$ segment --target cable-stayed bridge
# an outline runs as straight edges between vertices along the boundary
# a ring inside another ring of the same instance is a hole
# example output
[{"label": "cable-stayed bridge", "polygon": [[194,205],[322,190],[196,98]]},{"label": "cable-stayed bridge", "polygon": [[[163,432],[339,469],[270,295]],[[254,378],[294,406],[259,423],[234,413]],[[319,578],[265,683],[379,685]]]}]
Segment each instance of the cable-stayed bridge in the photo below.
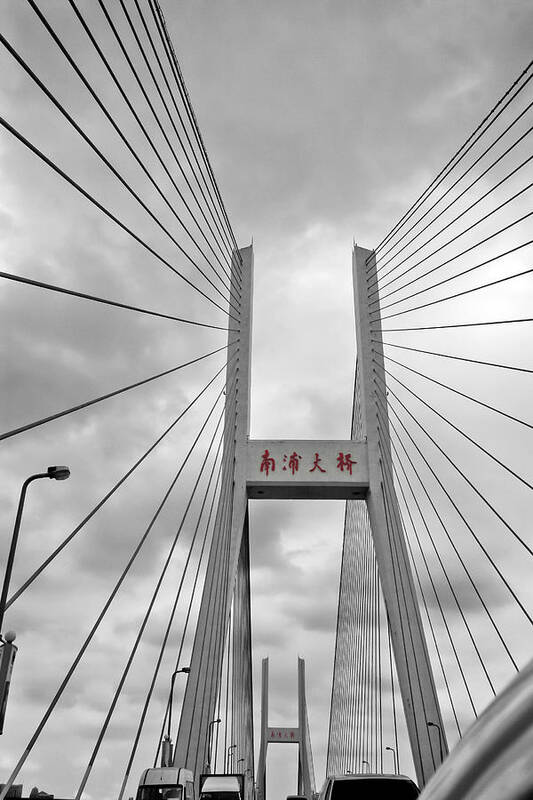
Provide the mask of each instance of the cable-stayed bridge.
[{"label": "cable-stayed bridge", "polygon": [[[532,602],[528,578],[533,545],[526,522],[531,500],[529,379],[531,201],[531,63],[516,79],[380,243],[352,249],[356,343],[352,425],[343,440],[250,439],[250,386],[254,251],[236,240],[158,0],[99,2],[92,10],[68,0],[62,13],[25,0],[25,22],[52,66],[2,32],[0,37],[14,86],[42,111],[42,126],[1,116],[4,140],[32,175],[42,176],[42,196],[57,209],[58,229],[39,232],[39,252],[9,249],[3,259],[6,317],[14,342],[22,342],[35,316],[54,315],[61,324],[41,347],[43,359],[58,353],[62,394],[34,391],[31,378],[37,364],[17,364],[7,380],[22,383],[29,399],[9,411],[2,434],[7,482],[12,461],[22,482],[34,471],[35,454],[50,454],[49,462],[68,463],[83,450],[83,476],[94,485],[94,503],[72,509],[69,528],[59,533],[45,517],[45,488],[30,487],[11,542],[15,577],[12,581],[7,535],[1,683],[5,702],[1,800],[18,784],[45,781],[49,769],[34,754],[54,752],[54,724],[72,730],[72,751],[66,756],[76,784],[61,789],[65,797],[86,797],[103,763],[109,771],[109,741],[127,741],[127,750],[112,758],[110,796],[134,796],[141,769],[172,764],[200,773],[242,773],[247,797],[264,797],[268,744],[299,743],[299,791],[310,798],[325,776],[313,770],[313,712],[300,663],[298,712],[292,724],[269,718],[267,670],[260,709],[253,705],[249,502],[277,499],[338,499],[346,506],[325,774],[412,773],[421,787],[447,761],[428,788],[428,797],[518,796],[533,786],[528,770]],[[92,584],[62,598],[65,617],[77,613],[77,601],[90,613],[72,650],[40,668],[54,671],[55,692],[45,698],[35,691],[34,714],[26,721],[16,709],[20,697],[38,684],[36,655],[25,642],[24,629],[39,625],[40,608],[31,605],[32,592],[61,593],[75,547],[84,546],[88,562],[99,532],[118,526],[124,507],[132,510],[119,541],[111,536],[109,573]],[[77,720],[68,718],[74,692],[81,694],[97,669],[105,679],[90,752],[76,752]],[[111,364],[105,383],[94,384],[72,336],[94,341]],[[60,220],[66,209],[79,227],[84,253],[65,270]],[[138,403],[146,407],[151,424],[126,445],[116,420],[107,416],[111,402],[127,424]],[[119,607],[121,669],[110,675],[103,633]],[[20,556],[36,499],[43,529],[29,570]],[[166,362],[143,376],[132,369],[153,349],[156,338]],[[130,318],[142,321],[145,345],[131,347]],[[120,473],[106,475],[106,451],[123,453]],[[96,295],[86,274],[101,271],[108,291]],[[149,325],[178,328],[179,343]],[[159,452],[167,453],[168,474],[152,464]],[[126,694],[134,673],[144,690]],[[143,265],[143,278],[130,271],[130,264]],[[6,511],[15,520],[14,494]],[[22,209],[33,198],[17,197]],[[150,635],[156,654],[144,647]],[[153,483],[149,512],[144,502]]]}]

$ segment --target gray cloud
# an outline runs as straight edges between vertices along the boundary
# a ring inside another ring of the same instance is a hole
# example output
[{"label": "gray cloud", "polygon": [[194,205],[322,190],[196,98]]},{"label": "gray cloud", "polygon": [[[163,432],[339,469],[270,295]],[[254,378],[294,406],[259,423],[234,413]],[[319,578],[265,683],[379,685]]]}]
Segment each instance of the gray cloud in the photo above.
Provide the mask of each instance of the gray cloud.
[{"label": "gray cloud", "polygon": [[[163,5],[210,155],[241,245],[254,236],[256,259],[252,388],[252,436],[347,437],[353,386],[354,350],[350,249],[352,236],[372,247],[436,173],[529,60],[532,10],[527,2],[412,2],[296,3]],[[225,343],[223,334],[147,318],[3,282],[1,297],[2,431],[180,363]],[[4,775],[18,757],[192,441],[214,397],[211,392],[8,613],[6,623],[17,630],[19,647],[0,764]],[[306,657],[310,719],[318,781],[324,772],[343,504],[252,504],[252,572],[256,709],[258,714],[260,657],[270,655],[272,720],[295,718],[296,657]],[[5,133],[0,141],[0,212],[2,269],[192,319],[223,322],[224,317],[71,190]],[[68,484],[35,483],[28,498],[12,587],[18,587],[224,363],[223,355],[2,444],[0,495],[3,530],[11,530],[19,486],[25,475],[50,463],[69,463],[73,473]],[[154,531],[21,777],[26,788],[35,782],[65,797],[77,786],[178,523],[199,462],[195,458]],[[197,274],[4,53],[0,89],[4,115],[192,280]],[[182,245],[188,242],[174,218],[128,156],[27,6],[11,3],[5,31]],[[87,789],[87,797],[115,797],[186,552],[179,547]],[[391,386],[526,539],[528,495],[391,380]],[[521,664],[529,656],[530,632],[461,523],[421,465],[445,522]],[[526,605],[529,601],[528,566],[521,547],[433,450],[431,457],[455,499]],[[412,375],[407,383],[481,442],[490,434],[490,448],[523,475],[531,471],[522,432]],[[176,201],[167,179],[135,128],[70,9],[55,0],[45,10],[162,187]],[[403,351],[398,360],[528,418],[528,395],[512,375],[504,381],[486,370],[482,382],[468,365],[430,363]],[[499,687],[510,678],[509,665],[418,487],[440,553]],[[465,343],[462,332],[431,338],[431,348],[526,364],[529,344],[525,331],[472,332]],[[471,303],[418,312],[419,325],[496,315],[509,309],[530,309],[526,282],[519,289],[474,295]],[[181,603],[128,789],[153,756],[185,612]],[[100,12],[89,3],[81,6],[135,104],[143,105]],[[442,590],[445,612],[465,654],[480,706],[490,699],[447,590]],[[278,753],[268,786],[273,798],[294,791],[292,754]],[[464,724],[471,715],[448,647],[442,648]],[[495,245],[468,256],[465,267],[499,252]],[[154,125],[149,130],[168,163],[173,162]],[[126,41],[130,41],[118,7],[110,9]],[[512,247],[519,235],[499,239],[498,248]],[[499,265],[482,274],[488,280],[503,275]],[[404,334],[403,344],[421,346],[416,334]],[[189,521],[182,534],[184,548],[192,531]],[[528,268],[527,253],[511,267]],[[176,711],[183,689],[176,685]],[[418,442],[424,435],[409,423]],[[56,766],[64,751],[72,758]]]}]

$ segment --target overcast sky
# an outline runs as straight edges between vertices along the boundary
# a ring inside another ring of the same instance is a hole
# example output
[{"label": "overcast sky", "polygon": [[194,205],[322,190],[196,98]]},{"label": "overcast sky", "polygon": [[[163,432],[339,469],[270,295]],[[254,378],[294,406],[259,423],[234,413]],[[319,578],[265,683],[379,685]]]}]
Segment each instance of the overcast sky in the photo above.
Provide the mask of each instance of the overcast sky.
[{"label": "overcast sky", "polygon": [[[355,358],[351,264],[352,241],[374,248],[531,59],[532,7],[528,0],[353,0],[266,2],[164,0],[162,6],[217,179],[240,247],[255,242],[251,436],[258,438],[345,438],[349,437]],[[225,344],[224,332],[190,327],[53,294],[4,280],[0,286],[1,430],[8,430],[198,357]],[[10,772],[169,484],[222,386],[220,380],[8,613],[4,627],[16,630],[19,649],[0,755],[0,780]],[[295,725],[297,655],[306,658],[310,725],[318,784],[324,775],[344,506],[341,502],[307,503],[251,503],[252,600],[256,712],[258,716],[260,658],[270,656],[270,722]],[[29,491],[12,585],[16,589],[153,442],[224,364],[224,353],[140,388],[1,443],[1,553],[6,554],[22,480],[50,464],[69,464],[73,474],[67,483],[38,481]],[[0,270],[175,315],[224,326],[226,317],[131,240],[3,129],[0,140]],[[65,798],[75,793],[201,461],[196,457],[171,500],[21,774],[26,795],[34,784]],[[188,276],[197,278],[173,245],[124,190],[3,48],[0,64],[1,115]],[[25,1],[7,0],[2,5],[2,32],[169,228],[178,226]],[[87,798],[115,798],[186,550],[179,547],[86,790]],[[66,0],[39,0],[41,8],[165,191],[172,190]],[[523,475],[530,475],[528,431],[495,419],[412,378],[411,384]],[[526,377],[412,360],[404,355],[399,359],[525,419],[531,413]],[[444,424],[411,403],[423,424],[437,432],[521,533],[528,531],[529,492],[458,444]],[[402,339],[400,343],[527,366],[532,337],[523,328]],[[530,609],[529,566],[515,545],[443,463],[439,463],[457,498],[488,538],[492,553]],[[530,315],[531,293],[527,279],[456,307],[419,313],[416,325]],[[444,512],[509,636],[520,664],[531,654],[531,632],[448,510]],[[175,627],[132,773],[128,794],[153,757],[182,622]],[[78,3],[134,104],[149,115],[96,1]],[[296,753],[271,750],[268,800],[296,791]],[[484,655],[499,688],[513,676],[493,635],[486,634]],[[466,608],[482,633],[486,625],[457,564],[443,551]],[[529,238],[523,227],[464,263],[470,265]],[[511,262],[483,271],[487,281],[531,266],[527,249]],[[490,699],[458,629],[480,708]],[[136,52],[118,2],[106,2],[131,53]],[[502,225],[532,208],[527,195],[497,223]],[[464,726],[473,719],[457,679],[453,677]],[[522,173],[497,196],[502,200],[529,181]],[[152,122],[150,129],[167,163],[173,162]],[[531,153],[526,140],[512,164]],[[477,276],[454,291],[481,283]],[[458,617],[448,596],[450,619]],[[207,444],[218,415],[205,433]]]}]

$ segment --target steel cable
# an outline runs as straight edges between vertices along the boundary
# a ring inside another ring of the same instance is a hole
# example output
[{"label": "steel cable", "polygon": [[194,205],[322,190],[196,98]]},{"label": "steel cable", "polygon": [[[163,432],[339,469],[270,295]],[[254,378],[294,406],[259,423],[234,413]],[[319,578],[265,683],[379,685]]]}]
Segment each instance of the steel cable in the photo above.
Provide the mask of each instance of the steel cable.
[{"label": "steel cable", "polygon": [[[121,0],[121,5],[150,74],[179,142],[196,183],[219,235],[221,234],[207,198],[199,181],[186,148],[172,121],[171,114],[159,88],[154,74],[150,66],[149,61],[138,37],[126,8]],[[162,76],[173,105],[192,152],[192,145],[186,131],[184,122],[176,102],[153,40],[140,6],[138,0],[134,0],[137,11],[146,35]],[[209,229],[224,259],[231,263],[231,251],[229,254],[223,250],[213,229],[209,224]],[[212,251],[227,277],[231,277],[212,247]]]},{"label": "steel cable", "polygon": [[[196,118],[179,63],[167,28],[165,19],[158,0],[148,0],[149,6],[165,52],[173,76],[181,98],[208,175],[216,196],[229,233],[223,228],[224,235],[230,250],[238,248],[222,198]],[[187,137],[204,183],[208,187],[189,138]],[[222,224],[220,216],[217,210],[217,216]]]},{"label": "steel cable", "polygon": [[[231,305],[231,299],[225,296],[161,221],[142,199],[105,155],[42,81],[0,32],[0,42],[72,127],[126,190],[146,212],[149,216],[191,264],[223,299]],[[215,272],[218,275],[208,258],[189,231],[173,207],[168,201],[146,169],[139,158],[135,155],[137,162],[142,166],[144,171],[183,229]],[[128,144],[128,149],[133,153],[133,149]],[[35,0],[26,0],[31,3]],[[226,284],[222,281],[226,288]]]},{"label": "steel cable", "polygon": [[[199,210],[212,235],[216,237],[206,216],[187,177],[182,165],[170,141],[139,76],[103,1],[98,0],[99,5],[122,53],[148,106],[157,125],[191,194],[194,199]],[[171,181],[192,218],[196,221],[195,216],[185,198],[173,180]],[[214,255],[222,266],[218,257],[198,223],[197,226]],[[81,23],[82,16],[73,0],[68,0]],[[185,148],[174,126],[180,144],[185,153]],[[84,28],[88,34],[88,26],[83,24]],[[90,36],[91,40],[95,44],[94,37]],[[97,48],[100,55],[101,48]],[[156,82],[156,88],[160,91]],[[142,48],[140,52],[144,55]],[[121,92],[123,98],[125,93]],[[166,168],[165,173],[169,174]],[[137,115],[134,116],[139,121]]]},{"label": "steel cable", "polygon": [[[380,304],[380,311],[382,312],[387,309],[405,301],[464,276],[473,272],[504,257],[533,244],[533,240],[529,240],[480,263],[468,268],[417,291],[411,293],[411,294],[384,305]],[[388,295],[389,296],[394,293],[423,278],[440,268],[441,264],[437,267],[429,270]]]},{"label": "steel cable", "polygon": [[[395,444],[391,438],[391,444],[414,501],[423,524],[451,593],[454,599],[482,668],[493,693],[495,694],[493,685],[482,658],[455,591],[445,568],[438,549],[435,544],[434,539],[421,508]],[[397,479],[405,506],[408,513],[418,546],[420,550],[441,615],[459,670],[470,703],[475,717],[477,717],[477,711],[454,643],[430,569],[417,532],[405,494],[394,463],[392,463],[394,473]],[[459,557],[460,562],[473,586],[473,580],[463,560]],[[378,413],[384,414],[380,401],[378,401]],[[395,428],[393,429],[407,455],[405,448]],[[485,605],[483,604],[491,622],[495,624]],[[461,736],[457,718],[454,709],[455,720]],[[415,471],[417,477],[421,483],[420,475]],[[452,699],[449,695],[452,708],[454,708]],[[416,563],[413,557],[413,564],[416,570]],[[420,590],[423,596],[422,586],[420,582]],[[410,545],[407,535],[406,540],[410,548]],[[445,677],[446,685],[449,693],[449,688]],[[414,466],[409,458],[409,460],[414,471]],[[438,653],[438,647],[435,641],[435,646]],[[426,609],[429,619],[429,610]]]},{"label": "steel cable", "polygon": [[[526,86],[533,77],[533,73],[521,84],[508,101],[504,103],[506,98],[527,74],[533,65],[532,59],[509,88],[482,120],[473,132],[455,153],[429,185],[382,241],[377,245],[376,252],[397,232],[435,190],[438,186],[457,165],[501,115],[504,111]],[[492,116],[501,104],[505,103],[498,113]],[[484,123],[488,123],[484,130]]]},{"label": "steel cable", "polygon": [[62,541],[45,560],[30,576],[9,599],[6,604],[6,611],[60,553],[71,540],[84,528],[87,523],[137,468],[160,443],[208,389],[224,369],[225,364],[206,385],[142,455],[113,486],[73,530]]},{"label": "steel cable", "polygon": [[[204,552],[208,552],[205,548],[209,536],[209,532],[214,508],[220,484],[220,480],[224,461],[222,460],[218,471],[215,488],[211,501],[202,544],[202,549],[198,560],[194,579],[191,591],[179,646],[174,668],[174,672],[178,669],[182,654],[193,605],[196,598],[196,589],[203,561]],[[156,751],[153,764],[154,769],[156,767],[160,752],[164,733],[170,708],[171,696],[169,692],[166,708],[162,723]],[[130,754],[118,799],[121,800],[129,777],[135,753],[135,745]],[[214,536],[214,524],[211,528],[211,544]]]},{"label": "steel cable", "polygon": [[401,773],[400,760],[400,753],[398,743],[397,714],[396,716],[395,688],[393,662],[392,645],[390,627],[390,622],[387,611],[387,625],[389,660],[391,684],[391,693],[393,717],[393,723],[397,768],[398,772]]},{"label": "steel cable", "polygon": [[[491,624],[515,670],[518,671],[518,666],[510,651],[508,646],[485,601],[473,579],[442,518],[437,509],[435,504],[411,458],[403,441],[392,420],[388,420],[408,460],[410,465],[420,484],[437,518],[473,589],[488,617]],[[485,554],[483,546],[473,533],[472,528],[452,501],[451,496],[438,478],[407,429],[405,425],[392,406],[391,410],[411,441],[420,456],[439,484],[443,492],[454,506],[459,515]]]},{"label": "steel cable", "polygon": [[151,316],[205,328],[223,331],[239,332],[239,329],[226,326],[218,326],[155,311],[81,292],[12,273],[0,271],[0,278],[46,290],[91,301],[102,304]]},{"label": "steel cable", "polygon": [[[533,187],[533,181],[524,187],[523,187],[493,209],[485,214],[467,227],[467,228],[460,232],[412,265],[397,276],[386,283],[380,288],[385,289],[399,278],[404,276],[438,253],[461,237],[470,232],[476,227],[483,222],[515,200]],[[369,293],[369,298],[377,294],[377,289]],[[379,302],[375,300],[369,302],[369,306]],[[528,160],[533,160],[533,155]],[[527,214],[522,219],[531,215]],[[391,273],[387,273],[385,277]]]},{"label": "steel cable", "polygon": [[[488,560],[525,616],[529,623],[533,625],[533,619],[510,585],[505,577],[481,541],[468,521],[444,486],[412,437],[394,408],[389,406],[400,423],[419,454],[441,488]],[[433,439],[404,405],[390,387],[388,390],[425,434],[466,481],[495,514],[507,527],[508,525],[498,513],[468,479]],[[527,546],[509,525],[509,529],[514,535],[528,550]],[[507,652],[515,667],[516,663],[512,657],[503,639],[501,639]]]},{"label": "steel cable", "polygon": [[381,315],[381,320],[389,319],[401,315],[426,308],[461,297],[465,296],[484,289],[493,287],[502,283],[529,275],[533,272],[532,268],[507,276],[506,276],[466,290],[441,298],[413,307],[389,314],[385,316]]},{"label": "steel cable", "polygon": [[[473,327],[496,325],[503,325],[529,322],[533,322],[533,318],[517,318],[519,319],[496,320],[465,323],[459,323],[439,325],[429,326],[422,326],[405,328],[386,328],[380,329],[380,332],[386,333],[393,332],[410,332],[426,330],[438,330]],[[371,329],[371,333],[376,333],[376,329]]]},{"label": "steel cable", "polygon": [[486,366],[489,366],[529,374],[533,374],[533,369],[524,368],[520,367],[481,360],[462,357],[451,354],[441,353],[433,351],[424,350],[419,348],[409,347],[371,338],[371,342],[385,346],[434,356],[449,359]]},{"label": "steel cable", "polygon": [[60,699],[66,687],[100,625],[145,542],[168,499],[189,458],[202,434],[220,398],[221,393],[209,413],[186,456],[171,483],[150,522],[138,542],[132,554],[104,604],[97,618],[74,659],[48,707],[37,726],[21,756],[0,793],[0,800],[5,800],[8,793],[20,770],[26,761],[53,711]]},{"label": "steel cable", "polygon": [[406,370],[415,374],[437,385],[482,407],[492,411],[508,419],[516,422],[528,428],[533,429],[533,425],[498,408],[484,402],[461,391],[447,383],[443,383],[394,359],[383,352],[383,357]]},{"label": "steel cable", "polygon": [[[386,485],[383,473],[380,489],[385,513],[385,518],[387,534],[387,538],[390,550],[392,564],[394,564],[395,549],[393,549],[392,520],[386,490]],[[403,650],[405,659],[407,659],[406,636],[403,615],[399,615],[400,628],[399,632],[401,639],[401,646]],[[409,693],[408,701],[412,707],[415,707],[412,681],[410,672],[407,670],[407,689]],[[393,568],[392,573],[395,593],[398,607],[400,606],[400,597],[398,587],[398,579],[397,574],[398,570]],[[420,738],[416,729],[416,747],[418,751],[418,759],[421,763]],[[406,618],[405,622],[408,626],[410,621]],[[396,563],[399,564],[397,553],[396,554]]]},{"label": "steel cable", "polygon": [[195,291],[228,316],[238,322],[237,318],[232,315],[199,288],[150,245],[146,242],[80,185],[2,117],[0,115],[0,124],[7,130],[20,142],[51,168],[54,172],[60,176],[79,193],[111,220],[122,230],[130,236],[148,252],[180,278]]},{"label": "steel cable", "polygon": [[159,22],[164,33],[164,37],[171,55],[171,68],[176,79],[179,91],[184,103],[186,111],[199,146],[201,154],[203,159],[219,202],[219,205],[226,223],[231,239],[234,249],[238,251],[238,248],[224,203],[209,158],[195,114],[185,83],[183,76],[166,24],[165,19],[158,0],[148,0],[153,14],[153,6],[155,5]]},{"label": "steel cable", "polygon": [[[424,400],[395,376],[382,366],[383,371],[397,382],[420,402],[461,435],[498,465],[528,488],[533,490],[533,486],[528,481],[499,459],[492,453],[454,424],[445,416]],[[496,515],[524,546],[531,556],[533,552],[508,524],[485,499],[486,503]],[[480,497],[483,497],[481,493],[475,489],[474,485],[463,476]],[[389,390],[398,401],[402,403],[390,387]],[[377,363],[373,358],[373,363]]]},{"label": "steel cable", "polygon": [[173,373],[222,351],[236,342],[231,343],[190,361],[131,384],[69,408],[11,430],[0,434],[0,441],[4,440],[37,427],[88,407],[110,398],[121,394],[134,388],[144,385],[157,379]]},{"label": "steel cable", "polygon": [[[85,788],[104,737],[106,733],[124,685],[151,614],[169,566],[197,489],[217,435],[224,411],[222,410],[205,455],[178,527],[148,605],[115,691],[110,705],[100,730],[75,796],[75,800],[79,800]],[[183,572],[182,577],[169,620],[162,653],[166,644],[175,613],[184,576]],[[196,528],[184,570],[187,568],[198,529]],[[217,399],[221,397],[222,391]]]},{"label": "steel cable", "polygon": [[[217,205],[218,199],[215,191],[215,198],[206,179],[185,122],[180,113],[171,88],[166,77],[166,71],[157,53],[157,48],[150,33],[146,20],[139,3],[135,0],[137,9],[157,60],[166,85],[194,160],[212,206],[212,210],[201,188],[197,173],[192,164],[189,164],[194,178],[206,202],[211,217],[220,236],[220,240],[215,240],[222,255],[232,257],[234,246],[224,228],[225,223],[220,215]],[[183,95],[176,76],[175,68],[166,38],[152,1],[148,0],[148,4],[152,15],[153,21],[161,42],[163,51],[170,67],[170,72],[175,82],[187,116],[187,99]],[[213,212],[216,214],[216,220]]]},{"label": "steel cable", "polygon": [[[532,125],[466,187],[443,209],[394,254],[389,260],[381,264],[376,274],[401,253],[429,227],[447,211],[506,156],[526,138],[533,130]],[[396,244],[425,218],[428,214],[459,182],[478,162],[487,152],[488,152],[488,148],[455,182],[423,215]],[[451,224],[462,216],[510,177],[519,167],[490,189],[485,194],[453,220]],[[503,136],[513,126],[520,120],[523,115],[533,107],[532,101],[490,146],[494,146]],[[446,229],[447,225],[431,238],[434,238]],[[416,250],[409,254],[405,260],[415,254]],[[380,258],[385,258],[385,252]],[[392,249],[397,245],[393,245]]]},{"label": "steel cable", "polygon": [[[456,254],[405,283],[387,293],[380,295],[380,302],[413,284],[467,254],[524,221],[533,215],[533,211],[525,214]],[[512,248],[500,254],[485,260],[471,268],[472,271],[477,268],[493,262],[506,255],[515,252],[530,243],[529,241]],[[467,270],[462,273],[458,273],[458,278],[463,274],[467,274]],[[395,282],[396,278],[389,282],[391,283]]]},{"label": "steel cable", "polygon": [[[174,617],[200,525],[205,505],[210,489],[222,441],[222,435],[219,444],[198,517],[186,562],[184,566],[167,626],[153,672],[151,681],[140,717],[119,793],[117,800],[122,800],[142,731],[163,655],[165,650]],[[190,611],[197,577],[199,573],[209,529],[210,514],[206,523],[200,551],[198,558],[194,585],[188,610]],[[172,697],[170,693],[156,755],[156,762],[159,753],[165,725],[169,711]],[[178,668],[185,636],[185,632],[189,616],[188,614],[183,630],[174,673]],[[219,465],[211,506],[211,510],[216,496],[222,465],[222,459]]]},{"label": "steel cable", "polygon": [[[420,551],[441,616],[453,652],[470,702],[475,716],[477,717],[477,713],[451,633],[430,568],[425,555],[398,472],[394,463],[391,458],[392,469],[401,493],[418,546]],[[459,734],[461,737],[461,732],[449,686],[446,676],[435,633],[431,620],[428,606],[409,538],[406,533],[405,521],[400,507],[399,511],[405,538],[410,554],[412,563],[415,570],[420,592],[423,599],[427,616],[450,702]],[[391,438],[390,440],[394,453],[401,467],[416,506],[452,594],[455,600],[466,627],[471,636],[470,630],[450,580],[442,562],[426,520],[423,514],[394,442]],[[384,410],[378,400],[377,408],[379,416],[384,420]],[[388,427],[389,423],[388,419],[382,423]]]}]

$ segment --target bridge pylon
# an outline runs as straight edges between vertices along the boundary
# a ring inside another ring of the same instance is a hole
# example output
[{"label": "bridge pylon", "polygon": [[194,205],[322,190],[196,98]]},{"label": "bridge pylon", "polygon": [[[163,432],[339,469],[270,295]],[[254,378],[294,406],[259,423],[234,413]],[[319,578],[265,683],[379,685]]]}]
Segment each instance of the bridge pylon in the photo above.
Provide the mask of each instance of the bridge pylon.
[{"label": "bridge pylon", "polygon": [[[248,499],[341,499],[365,502],[366,524],[370,526],[389,625],[406,720],[418,782],[423,786],[447,754],[446,740],[392,477],[391,447],[386,404],[379,420],[376,373],[385,384],[382,348],[379,296],[377,289],[369,296],[369,285],[375,285],[376,266],[373,252],[356,246],[352,255],[358,356],[356,375],[356,411],[349,440],[254,440],[249,437],[250,379],[250,348],[252,309],[253,253],[252,246],[235,252],[232,264],[232,296],[240,299],[231,309],[228,344],[223,466],[213,542],[211,546],[173,762],[175,766],[190,768],[197,777],[212,763],[210,733],[220,692],[223,657],[226,641],[232,662],[232,700],[231,729],[234,764],[241,764],[251,790],[253,778],[253,743],[248,520]],[[305,719],[299,719],[301,788],[309,797],[312,764],[304,700],[299,707],[305,710]],[[266,742],[260,756],[259,800],[264,800],[264,777]],[[232,641],[228,641],[230,612],[233,607]],[[434,726],[440,729],[439,742],[430,734]]]},{"label": "bridge pylon", "polygon": [[[244,763],[240,769],[246,777],[246,797],[252,793],[254,768],[253,737],[248,520],[246,484],[246,454],[249,431],[250,361],[253,270],[253,247],[248,247],[234,252],[232,263],[231,295],[240,299],[238,305],[232,306],[228,337],[223,457],[218,505],[192,653],[173,759],[174,766],[187,768],[193,771],[197,782],[201,773],[211,770],[211,729],[220,692],[225,644],[231,654],[233,711],[231,721],[231,732],[234,745],[233,763]],[[232,607],[233,611],[233,641],[229,640]]]},{"label": "bridge pylon", "polygon": [[[357,349],[356,385],[351,439],[367,441],[368,489],[365,496],[366,508],[378,566],[380,583],[387,613],[395,661],[413,759],[419,784],[423,787],[448,752],[444,727],[430,661],[393,481],[389,423],[386,403],[381,403],[378,415],[377,382],[386,387],[384,365],[379,294],[377,287],[375,252],[356,246],[353,251],[353,272]],[[431,734],[431,726],[439,727],[439,740],[435,741]]]},{"label": "bridge pylon", "polygon": [[310,800],[315,790],[315,780],[307,710],[305,687],[305,662],[302,658],[298,658],[298,725],[294,727],[273,727],[268,725],[268,704],[269,662],[268,658],[264,658],[262,662],[261,723],[261,738],[257,773],[256,790],[256,800],[266,800],[266,761],[268,745],[273,744],[298,744],[298,794],[304,795]]}]

